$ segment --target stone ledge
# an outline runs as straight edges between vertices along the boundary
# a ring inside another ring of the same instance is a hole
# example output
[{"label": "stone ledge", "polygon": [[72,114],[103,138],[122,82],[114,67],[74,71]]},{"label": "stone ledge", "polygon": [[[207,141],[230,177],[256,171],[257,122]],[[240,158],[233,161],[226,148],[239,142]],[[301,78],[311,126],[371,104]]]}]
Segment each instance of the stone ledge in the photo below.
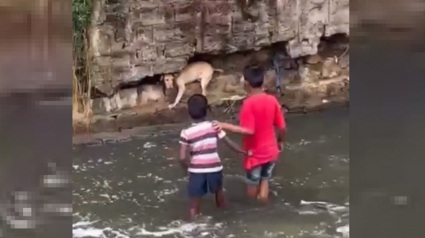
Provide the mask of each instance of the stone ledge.
[{"label": "stone ledge", "polygon": [[[184,123],[189,121],[186,107],[181,105],[173,110],[165,109],[157,111],[153,113],[143,112],[136,109],[131,109],[108,115],[97,115],[92,118],[89,123],[89,128],[87,128],[87,121],[74,121],[74,144],[99,145],[129,140],[133,137],[147,136],[151,133],[174,127],[180,123]],[[323,80],[318,82],[295,85],[288,85],[284,96],[279,100],[289,111],[289,113],[306,113],[324,110],[331,107],[349,105],[349,78],[341,76],[333,79]],[[227,108],[224,103],[213,105],[210,117],[221,120],[228,120],[235,119],[241,103],[237,102],[232,113],[228,114],[222,112]]]},{"label": "stone ledge", "polygon": [[[116,86],[131,81],[137,81],[144,77],[157,74],[178,72],[185,66],[189,58],[197,54],[226,54],[241,51],[255,50],[279,42],[288,42],[284,47],[289,54],[293,58],[317,53],[321,36],[327,37],[339,33],[349,34],[349,0],[310,0],[274,1],[259,0],[251,2],[252,6],[241,7],[239,1],[218,0],[208,1],[174,0],[168,1],[102,1],[97,3],[93,15],[93,22],[89,36],[92,51],[93,61],[91,73],[92,85],[109,96]],[[131,54],[121,55],[121,51],[134,52],[142,52],[140,57],[135,57]],[[106,70],[99,66],[105,63],[104,57],[110,57],[109,66]],[[158,58],[162,59],[168,63],[151,61]],[[122,63],[131,64],[127,67],[122,67]]]},{"label": "stone ledge", "polygon": [[[80,134],[73,136],[73,146],[102,146],[102,145],[119,143],[129,141],[133,139],[146,138],[153,135],[164,134],[168,134],[172,133],[173,129],[180,128],[187,123],[183,123],[165,124],[149,126],[140,126],[133,128],[129,129],[125,129],[121,131],[109,132],[103,132],[91,134],[92,133]],[[303,113],[312,113],[317,112],[336,107],[348,107],[350,102],[342,98],[339,98],[334,101],[315,106],[316,107],[304,107],[294,108],[292,113],[288,113],[291,115]],[[233,118],[220,119],[222,118],[216,118],[222,121],[231,121]]]}]

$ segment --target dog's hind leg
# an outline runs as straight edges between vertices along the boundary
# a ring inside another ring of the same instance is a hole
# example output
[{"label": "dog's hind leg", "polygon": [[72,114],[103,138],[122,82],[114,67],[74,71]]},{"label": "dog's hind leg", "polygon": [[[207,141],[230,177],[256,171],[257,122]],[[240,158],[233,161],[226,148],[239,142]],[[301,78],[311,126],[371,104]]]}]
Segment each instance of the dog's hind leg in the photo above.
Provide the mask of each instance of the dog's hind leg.
[{"label": "dog's hind leg", "polygon": [[202,78],[200,82],[202,91],[202,95],[206,96],[207,94],[207,87],[213,76],[212,74],[204,78]]}]

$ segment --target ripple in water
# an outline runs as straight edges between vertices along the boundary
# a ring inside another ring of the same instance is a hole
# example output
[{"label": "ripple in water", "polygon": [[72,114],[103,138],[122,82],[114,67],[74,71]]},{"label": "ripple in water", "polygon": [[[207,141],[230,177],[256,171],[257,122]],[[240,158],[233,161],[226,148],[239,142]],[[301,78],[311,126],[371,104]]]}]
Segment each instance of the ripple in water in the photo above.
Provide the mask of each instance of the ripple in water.
[{"label": "ripple in water", "polygon": [[[73,238],[119,238],[142,237],[178,237],[187,238],[210,237],[238,237],[238,235],[230,234],[223,234],[224,230],[228,230],[224,223],[214,223],[211,217],[203,217],[195,222],[174,221],[165,226],[160,226],[155,229],[151,230],[146,229],[144,225],[140,226],[132,226],[128,224],[129,229],[116,229],[109,227],[100,228],[95,224],[99,221],[89,221],[89,219],[83,219],[73,225]],[[322,214],[327,214],[334,218],[335,224],[321,224],[312,230],[300,230],[297,235],[288,235],[284,229],[274,232],[266,231],[262,237],[290,237],[294,238],[313,237],[320,238],[322,237],[349,238],[349,204],[339,205],[318,201],[301,201],[300,205],[295,211],[301,216],[314,216]],[[329,227],[333,227],[333,232],[329,232]]]}]

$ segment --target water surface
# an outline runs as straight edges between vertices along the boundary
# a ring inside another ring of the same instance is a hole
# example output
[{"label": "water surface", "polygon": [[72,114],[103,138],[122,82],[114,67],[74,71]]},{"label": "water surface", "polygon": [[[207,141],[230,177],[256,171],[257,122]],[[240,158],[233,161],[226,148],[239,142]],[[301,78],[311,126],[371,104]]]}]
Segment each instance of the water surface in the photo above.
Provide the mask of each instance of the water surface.
[{"label": "water surface", "polygon": [[[187,178],[176,161],[179,146],[178,141],[180,128],[163,133],[159,132],[152,135],[122,143],[91,147],[74,147],[73,184],[73,237],[179,237],[239,237],[243,238],[290,237],[348,237],[349,204],[348,191],[349,178],[348,135],[349,126],[348,109],[336,109],[321,113],[298,116],[290,116],[287,120],[289,133],[285,151],[279,159],[271,185],[271,203],[264,206],[246,198],[241,159],[239,155],[230,150],[224,145],[220,146],[220,154],[224,164],[225,189],[230,205],[229,211],[215,210],[212,196],[203,200],[202,216],[194,222],[185,221],[187,213],[187,199],[186,192]],[[233,135],[236,141],[241,139]]]}]

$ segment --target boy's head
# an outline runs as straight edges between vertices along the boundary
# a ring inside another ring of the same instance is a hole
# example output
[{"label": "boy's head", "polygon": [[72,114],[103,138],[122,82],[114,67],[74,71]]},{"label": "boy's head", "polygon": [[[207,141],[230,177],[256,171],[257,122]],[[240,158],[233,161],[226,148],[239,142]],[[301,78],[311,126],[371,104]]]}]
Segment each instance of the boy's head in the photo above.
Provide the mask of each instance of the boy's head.
[{"label": "boy's head", "polygon": [[243,76],[245,80],[245,85],[248,86],[248,89],[258,89],[262,88],[264,80],[265,72],[265,71],[262,67],[256,66],[247,66],[243,71]]},{"label": "boy's head", "polygon": [[209,108],[207,99],[204,95],[200,94],[193,94],[188,100],[188,112],[190,116],[193,120],[200,120],[204,119],[207,115],[207,112]]}]

